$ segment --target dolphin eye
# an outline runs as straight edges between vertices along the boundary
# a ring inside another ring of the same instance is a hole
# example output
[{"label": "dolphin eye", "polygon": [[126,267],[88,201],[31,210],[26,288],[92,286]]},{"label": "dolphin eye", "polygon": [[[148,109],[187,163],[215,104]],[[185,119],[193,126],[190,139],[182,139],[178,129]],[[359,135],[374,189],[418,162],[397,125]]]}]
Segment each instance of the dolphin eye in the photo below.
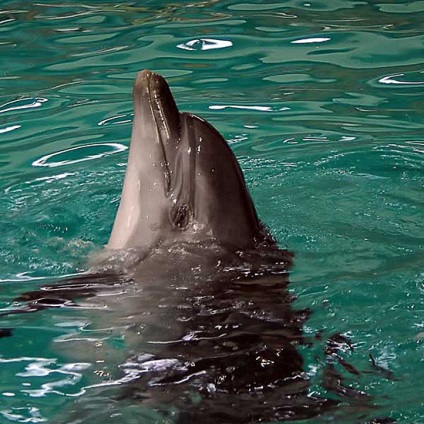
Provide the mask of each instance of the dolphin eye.
[{"label": "dolphin eye", "polygon": [[176,205],[171,208],[170,213],[170,219],[173,225],[179,229],[182,230],[186,228],[189,222],[190,215],[189,212],[189,208],[186,204],[182,204],[180,205]]}]

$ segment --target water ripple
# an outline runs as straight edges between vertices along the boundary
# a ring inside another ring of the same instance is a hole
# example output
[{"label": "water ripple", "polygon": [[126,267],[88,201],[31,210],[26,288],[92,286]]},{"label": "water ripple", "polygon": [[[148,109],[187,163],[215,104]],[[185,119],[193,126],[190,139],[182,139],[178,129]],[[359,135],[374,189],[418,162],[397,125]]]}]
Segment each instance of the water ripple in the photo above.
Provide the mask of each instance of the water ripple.
[{"label": "water ripple", "polygon": [[295,40],[290,43],[295,44],[302,44],[321,43],[326,42],[331,40],[331,38],[327,37],[314,37],[312,38],[307,38]]},{"label": "water ripple", "polygon": [[[100,143],[96,144],[89,144],[82,146],[74,147],[50,154],[44,156],[32,162],[32,166],[37,167],[55,167],[73,164],[86,161],[102,158],[102,157],[114,154],[119,153],[128,149],[128,147],[124,145],[116,143]],[[78,152],[77,156],[82,154],[82,157],[78,157],[74,159],[66,159],[67,156],[73,157],[75,152]],[[65,155],[65,159],[57,160],[57,159]],[[56,161],[51,161],[52,158],[56,158]],[[110,150],[104,150],[105,147]]]},{"label": "water ripple", "polygon": [[8,127],[2,128],[0,128],[0,134],[3,134],[8,132],[13,131],[17,129],[21,128],[21,125],[13,125]]},{"label": "water ripple", "polygon": [[25,99],[20,99],[8,102],[0,106],[0,113],[13,112],[20,110],[38,108],[42,106],[42,104],[49,100],[45,98],[23,98]]},{"label": "water ripple", "polygon": [[418,86],[424,84],[424,81],[408,81],[404,79],[405,75],[405,73],[398,73],[396,74],[390,75],[383,77],[378,80],[379,83],[384,84],[394,84],[399,85]]},{"label": "water ripple", "polygon": [[131,123],[133,118],[133,114],[121,114],[119,115],[101,120],[97,125],[100,126],[117,125],[122,124],[126,124]]},{"label": "water ripple", "polygon": [[253,110],[263,112],[268,112],[273,110],[270,106],[259,106],[239,105],[211,105],[210,104],[209,109],[214,110],[236,109],[247,110]]},{"label": "water ripple", "polygon": [[185,43],[179,44],[177,46],[178,48],[191,51],[198,50],[207,50],[220,49],[230,47],[234,44],[228,40],[220,40],[205,38],[201,39],[197,39],[191,40]]},{"label": "water ripple", "polygon": [[29,407],[14,407],[9,409],[7,408],[0,411],[0,415],[4,417],[7,421],[11,422],[28,423],[44,423],[47,421],[45,417],[44,418],[39,409],[35,407],[27,406]]}]

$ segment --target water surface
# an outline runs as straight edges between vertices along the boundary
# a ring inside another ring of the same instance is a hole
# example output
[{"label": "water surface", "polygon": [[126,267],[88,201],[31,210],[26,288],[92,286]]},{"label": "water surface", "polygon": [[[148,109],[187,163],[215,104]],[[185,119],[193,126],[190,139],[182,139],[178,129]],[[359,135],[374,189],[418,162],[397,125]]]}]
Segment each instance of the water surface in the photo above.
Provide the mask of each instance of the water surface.
[{"label": "water surface", "polygon": [[[132,122],[131,86],[138,70],[148,68],[165,75],[181,109],[201,115],[215,125],[231,145],[241,165],[260,216],[281,244],[296,253],[289,291],[297,295],[296,308],[312,308],[312,315],[303,328],[307,337],[322,331],[322,341],[302,350],[306,369],[317,392],[321,391],[323,364],[318,359],[326,338],[337,332],[349,336],[355,349],[347,358],[362,374],[348,383],[375,397],[381,407],[368,417],[383,416],[405,423],[424,423],[424,407],[420,388],[424,373],[423,363],[424,315],[422,301],[424,278],[422,264],[423,234],[424,108],[423,34],[424,8],[423,1],[312,1],[262,2],[253,1],[97,2],[34,3],[3,0],[0,11],[0,308],[9,308],[17,295],[61,276],[79,274],[86,268],[86,255],[107,242],[119,200]],[[77,364],[51,347],[68,334],[84,334],[89,323],[73,310],[50,310],[35,314],[2,317],[1,327],[13,329],[13,337],[0,338],[0,422],[53,422],[50,417],[84,395],[85,379],[94,370]],[[370,353],[379,367],[392,371],[394,378],[387,378],[371,366]]]}]

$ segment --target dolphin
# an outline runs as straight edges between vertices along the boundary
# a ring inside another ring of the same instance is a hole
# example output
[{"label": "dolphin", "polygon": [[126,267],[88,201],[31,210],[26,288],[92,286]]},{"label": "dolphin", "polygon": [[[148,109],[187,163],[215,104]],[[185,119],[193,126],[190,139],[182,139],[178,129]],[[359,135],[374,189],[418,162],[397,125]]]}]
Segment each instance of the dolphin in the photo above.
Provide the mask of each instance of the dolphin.
[{"label": "dolphin", "polygon": [[166,81],[162,76],[146,70],[138,74],[133,89],[134,118],[127,169],[120,204],[108,245],[108,249],[139,248],[150,248],[162,243],[215,241],[219,244],[241,249],[254,248],[260,246],[275,246],[275,242],[259,220],[252,200],[247,190],[242,171],[231,149],[217,130],[204,119],[189,113],[180,113]]},{"label": "dolphin", "polygon": [[[127,168],[119,207],[108,244],[87,273],[22,294],[17,300],[24,303],[21,313],[54,307],[70,307],[88,315],[101,340],[79,334],[60,341],[68,355],[75,355],[79,363],[108,364],[95,375],[107,375],[104,381],[93,382],[70,413],[78,423],[98,422],[112,423],[118,415],[121,422],[140,422],[131,415],[137,405],[146,406],[178,422],[231,423],[268,422],[311,418],[319,415],[338,402],[310,394],[309,381],[298,346],[309,343],[303,336],[303,326],[309,315],[309,310],[296,310],[291,306],[294,298],[287,290],[289,270],[294,254],[280,247],[259,219],[235,155],[220,133],[210,123],[195,115],[179,111],[164,77],[145,69],[137,75],[133,90],[134,116]],[[117,339],[124,340],[125,349],[116,349],[104,341]],[[343,388],[338,374],[334,370],[329,379]],[[68,415],[65,422],[73,422]]]}]

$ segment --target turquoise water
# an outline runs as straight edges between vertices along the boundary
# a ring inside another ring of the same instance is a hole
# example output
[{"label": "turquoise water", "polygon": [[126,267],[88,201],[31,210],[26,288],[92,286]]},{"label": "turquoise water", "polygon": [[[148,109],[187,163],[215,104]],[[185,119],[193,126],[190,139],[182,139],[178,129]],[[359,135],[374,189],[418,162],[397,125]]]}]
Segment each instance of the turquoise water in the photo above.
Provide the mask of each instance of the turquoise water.
[{"label": "turquoise water", "polygon": [[[119,200],[132,121],[132,86],[137,70],[148,68],[165,75],[181,109],[199,114],[214,124],[230,143],[242,167],[260,216],[280,242],[296,254],[290,290],[297,295],[296,308],[310,307],[313,312],[304,329],[306,335],[342,333],[349,336],[355,348],[347,358],[362,374],[348,382],[378,399],[376,415],[390,417],[402,423],[424,423],[422,384],[424,372],[423,244],[424,99],[424,1],[333,1],[242,2],[228,1],[114,3],[96,2],[36,3],[4,0],[0,7],[0,308],[9,308],[16,296],[56,277],[83,272],[87,254],[107,242]],[[48,310],[40,313],[2,317],[0,327],[13,329],[13,336],[0,339],[0,422],[53,422],[50,417],[84,395],[85,370],[51,346],[62,338],[85,331],[86,319],[74,310]],[[319,342],[312,348],[303,350],[307,370],[318,391],[322,366],[316,358],[323,346]],[[395,378],[387,378],[370,365],[369,354]]]}]

